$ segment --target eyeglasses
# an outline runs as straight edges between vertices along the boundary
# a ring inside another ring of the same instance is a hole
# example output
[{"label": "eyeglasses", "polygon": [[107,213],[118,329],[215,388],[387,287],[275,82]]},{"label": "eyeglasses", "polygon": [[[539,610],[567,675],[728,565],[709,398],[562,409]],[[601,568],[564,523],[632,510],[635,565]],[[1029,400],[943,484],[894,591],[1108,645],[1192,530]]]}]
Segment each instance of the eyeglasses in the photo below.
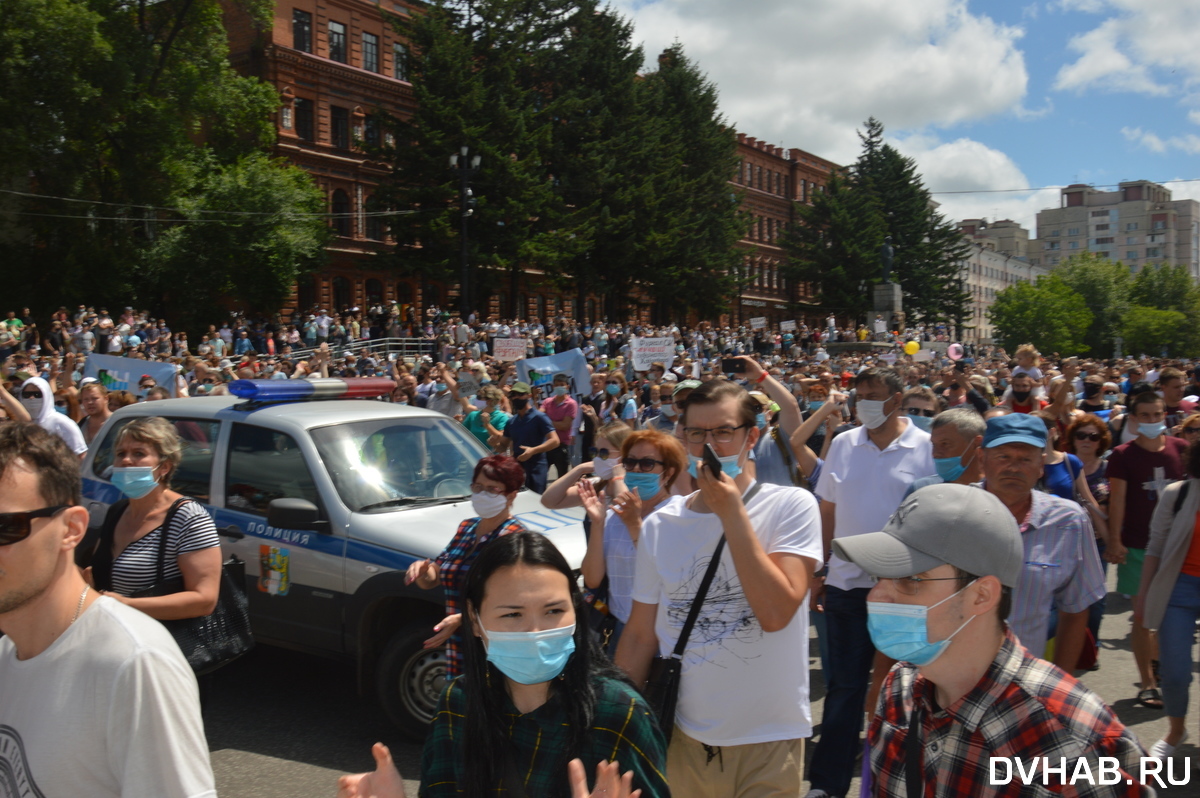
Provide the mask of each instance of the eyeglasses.
[{"label": "eyeglasses", "polygon": [[71,505],[58,505],[33,511],[0,514],[0,545],[9,545],[25,539],[32,533],[32,519],[52,516]]},{"label": "eyeglasses", "polygon": [[501,495],[507,492],[504,487],[487,487],[482,484],[474,481],[470,486],[471,491],[474,493],[487,493],[491,495]]},{"label": "eyeglasses", "polygon": [[875,582],[890,582],[897,591],[902,594],[911,596],[916,595],[920,587],[921,583],[927,582],[944,581],[959,581],[959,577],[928,578],[926,577],[908,576],[910,577],[890,578],[873,578]]},{"label": "eyeglasses", "polygon": [[598,456],[604,460],[608,460],[613,453],[609,448],[593,448],[592,451],[593,456]]},{"label": "eyeglasses", "polygon": [[1200,430],[1200,426],[1190,426],[1181,428],[1181,432],[1186,433],[1195,433]]},{"label": "eyeglasses", "polygon": [[909,415],[914,416],[934,417],[938,412],[932,409],[908,408],[904,411]]},{"label": "eyeglasses", "polygon": [[628,471],[639,471],[648,472],[653,471],[656,466],[666,466],[663,461],[647,457],[641,458],[625,457],[621,462],[623,467]]},{"label": "eyeglasses", "polygon": [[33,390],[31,391],[23,391],[21,395],[22,398],[31,399],[38,399],[42,398],[42,393],[38,390]]},{"label": "eyeglasses", "polygon": [[1108,396],[1117,396],[1119,392],[1115,391],[1105,391],[1104,390],[1103,395]]},{"label": "eyeglasses", "polygon": [[56,400],[54,403],[56,407],[63,407],[67,406],[67,402],[64,400]]},{"label": "eyeglasses", "polygon": [[607,381],[606,384],[609,385],[618,385],[622,384],[618,381],[613,380],[611,381]]},{"label": "eyeglasses", "polygon": [[1077,431],[1074,435],[1074,439],[1078,441],[1086,441],[1098,442],[1103,439],[1100,433],[1090,433],[1081,431]]},{"label": "eyeglasses", "polygon": [[748,427],[747,423],[734,427],[724,426],[715,428],[685,427],[683,431],[687,443],[700,444],[705,442],[710,434],[714,442],[720,444],[730,443],[733,439],[736,431]]}]

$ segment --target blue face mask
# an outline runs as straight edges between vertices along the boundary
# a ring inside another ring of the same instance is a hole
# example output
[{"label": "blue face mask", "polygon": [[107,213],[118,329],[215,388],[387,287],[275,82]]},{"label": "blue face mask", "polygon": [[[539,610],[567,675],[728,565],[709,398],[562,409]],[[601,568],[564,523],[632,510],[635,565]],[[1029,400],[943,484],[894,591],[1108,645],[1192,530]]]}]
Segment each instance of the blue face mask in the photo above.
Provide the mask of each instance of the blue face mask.
[{"label": "blue face mask", "polygon": [[920,429],[929,433],[933,420],[933,418],[921,415],[915,416],[910,415],[908,418],[912,422]]},{"label": "blue face mask", "polygon": [[447,387],[446,383],[442,382],[436,382],[435,385],[435,390],[439,392],[446,391]]},{"label": "blue face mask", "polygon": [[825,403],[825,401],[809,401],[808,407],[811,412],[814,412],[820,409]]},{"label": "blue face mask", "polygon": [[973,460],[977,451],[976,449],[968,460],[966,464],[961,463],[961,455],[952,457],[940,458],[934,458],[935,468],[938,475],[944,482],[949,483],[955,482],[962,475]]},{"label": "blue face mask", "polygon": [[547,682],[560,675],[575,649],[574,633],[576,626],[572,625],[564,627],[536,632],[504,632],[484,630],[488,660],[509,678],[520,684],[530,685]]},{"label": "blue face mask", "polygon": [[620,389],[619,385],[615,384],[610,384],[606,385],[606,393],[614,396],[618,394]]},{"label": "blue face mask", "polygon": [[554,386],[554,396],[565,396],[569,389],[565,386]]},{"label": "blue face mask", "polygon": [[961,590],[929,607],[885,602],[867,602],[869,633],[873,643],[878,650],[891,658],[921,666],[930,664],[940,656],[950,644],[952,640],[975,616],[970,617],[945,639],[933,643],[928,640],[927,616],[929,611],[962,592]]},{"label": "blue face mask", "polygon": [[639,498],[647,499],[658,494],[661,482],[661,475],[656,473],[648,473],[627,471],[624,478],[625,483],[628,488],[637,490]]},{"label": "blue face mask", "polygon": [[1138,434],[1148,439],[1152,440],[1164,434],[1166,427],[1165,422],[1158,422],[1156,423],[1139,423],[1138,428]]},{"label": "blue face mask", "polygon": [[130,499],[139,499],[147,495],[158,486],[158,481],[154,474],[154,467],[114,467],[112,473],[111,480],[114,486]]},{"label": "blue face mask", "polygon": [[760,430],[764,429],[767,425],[767,419],[765,413],[760,412],[756,414],[756,425]]},{"label": "blue face mask", "polygon": [[[731,479],[735,479],[742,473],[742,469],[738,462],[741,455],[741,451],[745,449],[745,443],[742,448],[737,454],[726,456],[718,456],[721,466],[722,473],[729,475]],[[688,472],[693,478],[698,479],[697,468],[702,461],[697,458],[689,456]]]},{"label": "blue face mask", "polygon": [[55,404],[55,411],[61,414],[66,415],[68,414],[67,407],[59,405]]}]

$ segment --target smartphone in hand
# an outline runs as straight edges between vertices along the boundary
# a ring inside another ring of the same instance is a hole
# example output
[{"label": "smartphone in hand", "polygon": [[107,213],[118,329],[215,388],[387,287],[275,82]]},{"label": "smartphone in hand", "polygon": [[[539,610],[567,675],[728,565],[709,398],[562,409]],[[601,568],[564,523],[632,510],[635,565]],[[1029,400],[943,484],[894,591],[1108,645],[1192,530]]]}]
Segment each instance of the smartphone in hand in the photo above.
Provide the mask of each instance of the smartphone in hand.
[{"label": "smartphone in hand", "polygon": [[738,358],[721,358],[721,371],[724,373],[729,374],[744,373],[744,366]]},{"label": "smartphone in hand", "polygon": [[722,472],[721,463],[719,458],[711,444],[706,442],[702,457],[704,466],[709,470],[711,476],[716,479],[719,479]]}]

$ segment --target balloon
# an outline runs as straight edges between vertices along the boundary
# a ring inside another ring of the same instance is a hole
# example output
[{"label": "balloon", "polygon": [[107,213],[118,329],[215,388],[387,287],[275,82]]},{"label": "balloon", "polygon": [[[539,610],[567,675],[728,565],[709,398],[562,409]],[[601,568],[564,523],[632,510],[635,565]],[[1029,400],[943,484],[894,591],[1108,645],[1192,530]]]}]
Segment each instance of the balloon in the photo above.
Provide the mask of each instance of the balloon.
[{"label": "balloon", "polygon": [[963,358],[964,352],[962,345],[958,343],[952,343],[947,350],[947,356],[952,360],[957,361]]},{"label": "balloon", "polygon": [[918,342],[914,341],[910,341],[905,344],[904,348],[904,352],[908,355],[914,355],[920,350],[920,346]]}]

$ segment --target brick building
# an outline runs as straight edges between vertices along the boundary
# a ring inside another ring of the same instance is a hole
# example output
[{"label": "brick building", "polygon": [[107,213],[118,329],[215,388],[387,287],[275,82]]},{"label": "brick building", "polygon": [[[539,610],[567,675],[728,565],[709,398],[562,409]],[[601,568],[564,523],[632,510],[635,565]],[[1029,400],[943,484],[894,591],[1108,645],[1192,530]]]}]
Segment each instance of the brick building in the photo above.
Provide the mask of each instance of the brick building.
[{"label": "brick building", "polygon": [[743,290],[727,321],[737,324],[754,317],[766,317],[772,327],[782,320],[806,321],[811,325],[823,326],[824,313],[814,303],[812,285],[792,283],[782,276],[781,267],[786,257],[778,241],[785,227],[795,221],[795,202],[810,203],[815,192],[822,191],[831,171],[841,167],[798,148],[784,149],[738,133],[738,150],[741,160],[737,174],[731,183],[744,192],[743,209],[753,217],[747,237],[738,243],[738,248],[743,251]]},{"label": "brick building", "polygon": [[276,4],[271,27],[259,28],[243,13],[228,9],[226,21],[234,67],[260,78],[277,88],[282,104],[276,117],[277,153],[307,171],[326,194],[336,238],[328,248],[329,262],[323,271],[301,278],[287,312],[317,303],[333,310],[380,301],[414,302],[418,288],[415,281],[374,266],[377,251],[383,246],[383,225],[365,212],[367,203],[378,181],[388,173],[386,165],[371,162],[360,146],[380,135],[368,116],[378,108],[403,118],[414,110],[413,89],[407,79],[407,45],[397,37],[379,9],[398,15],[410,14],[415,6],[395,0],[380,4],[360,0],[291,0]]},{"label": "brick building", "polygon": [[[276,118],[277,153],[310,173],[326,195],[337,237],[328,249],[330,263],[316,274],[302,277],[284,313],[318,304],[333,310],[382,302],[457,307],[457,285],[430,284],[374,264],[384,246],[383,226],[365,211],[371,193],[388,172],[386,164],[373,163],[360,146],[380,135],[368,118],[377,108],[404,119],[416,109],[412,88],[407,79],[407,44],[397,37],[383,13],[402,15],[420,12],[418,0],[290,0],[276,4],[270,27],[257,27],[245,13],[228,8],[226,21],[234,67],[276,86],[282,104]],[[739,323],[754,316],[766,316],[773,324],[784,319],[804,319],[804,310],[790,311],[791,303],[811,303],[810,286],[789,284],[779,273],[785,255],[777,243],[784,226],[794,220],[793,200],[805,202],[823,186],[835,164],[798,149],[784,150],[738,133],[739,169],[731,184],[744,192],[743,208],[755,218],[749,235],[736,246],[744,252],[743,295],[734,302],[725,321]],[[575,298],[541,286],[540,271],[529,269],[514,300],[524,315],[542,317],[562,313],[595,319],[599,301],[589,300],[576,310]],[[477,303],[484,315],[510,306],[506,292]],[[632,302],[633,312],[649,318],[646,303]],[[823,314],[812,307],[810,321]]]}]

